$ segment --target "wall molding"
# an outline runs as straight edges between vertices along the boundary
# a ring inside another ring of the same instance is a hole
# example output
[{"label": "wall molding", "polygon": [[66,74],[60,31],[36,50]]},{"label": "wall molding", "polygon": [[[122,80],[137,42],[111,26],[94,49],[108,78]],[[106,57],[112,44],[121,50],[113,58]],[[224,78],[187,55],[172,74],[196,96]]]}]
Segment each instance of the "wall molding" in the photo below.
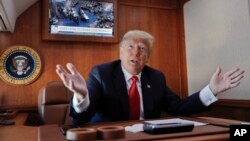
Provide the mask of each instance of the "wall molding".
[{"label": "wall molding", "polygon": [[151,1],[149,0],[147,3],[143,1],[128,1],[130,0],[122,1],[123,0],[119,1],[119,4],[122,5],[128,6],[139,7],[152,8],[163,9],[172,10],[176,10],[178,7],[178,3],[175,1],[170,2],[165,0],[164,2],[163,0],[157,1]]},{"label": "wall molding", "polygon": [[214,104],[217,106],[221,106],[230,107],[245,108],[250,108],[250,100],[235,100],[229,99],[231,100],[225,99],[220,99],[219,101]]}]

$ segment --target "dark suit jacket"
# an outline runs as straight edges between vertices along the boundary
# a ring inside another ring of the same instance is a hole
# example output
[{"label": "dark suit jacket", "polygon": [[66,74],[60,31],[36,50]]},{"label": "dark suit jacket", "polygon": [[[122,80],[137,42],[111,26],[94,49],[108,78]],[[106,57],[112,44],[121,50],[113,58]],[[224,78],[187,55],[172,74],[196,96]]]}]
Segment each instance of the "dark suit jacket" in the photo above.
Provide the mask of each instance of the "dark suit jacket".
[{"label": "dark suit jacket", "polygon": [[[87,122],[91,122],[93,123],[97,122],[112,121],[121,121],[129,119],[129,99],[124,75],[122,71],[121,64],[120,60],[115,61],[100,65],[94,67],[90,73],[89,78],[87,82],[88,92],[89,90],[90,105],[86,111],[81,113],[76,113],[74,109],[71,104],[70,114],[73,119],[73,123],[77,125],[81,125]],[[199,98],[199,92],[194,94],[183,100],[182,100],[176,95],[167,87],[165,78],[162,72],[156,70],[147,66],[145,66],[142,71],[141,78],[141,83],[143,99],[144,113],[144,118],[146,119],[159,118],[162,111],[168,112],[169,114],[176,115],[188,115],[206,110],[209,107],[205,107],[201,102]]]}]

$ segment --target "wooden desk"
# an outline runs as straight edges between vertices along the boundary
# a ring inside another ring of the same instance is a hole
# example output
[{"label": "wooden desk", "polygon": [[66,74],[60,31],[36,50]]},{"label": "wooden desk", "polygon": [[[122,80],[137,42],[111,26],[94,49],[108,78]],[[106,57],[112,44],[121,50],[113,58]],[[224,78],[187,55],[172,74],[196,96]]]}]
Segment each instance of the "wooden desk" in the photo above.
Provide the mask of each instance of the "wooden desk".
[{"label": "wooden desk", "polygon": [[3,115],[5,116],[1,115],[3,116],[0,116],[1,121],[2,120],[6,120],[15,121],[15,125],[24,125],[28,116],[28,113],[15,111],[12,113],[16,113],[12,115],[14,116]]},{"label": "wooden desk", "polygon": [[37,127],[25,126],[24,125],[25,122],[28,116],[28,114],[26,113],[18,113],[14,119],[9,119],[15,121],[15,125],[5,126],[1,126],[0,124],[0,140],[3,141],[37,141],[38,136],[38,129]]},{"label": "wooden desk", "polygon": [[38,135],[37,127],[26,126],[20,125],[13,125],[11,126],[0,126],[0,140],[3,141],[37,141]]},{"label": "wooden desk", "polygon": [[[227,126],[231,124],[239,124],[240,121],[221,119],[215,118],[201,117],[203,118],[191,118],[190,120],[200,121],[205,122],[213,123],[214,125],[199,126],[194,128],[192,132],[173,133],[169,134],[152,135],[142,132],[136,133],[126,132],[126,138],[120,139],[121,140],[143,140],[176,141],[222,141],[229,140],[229,127],[220,127],[223,126]],[[65,137],[61,133],[58,125],[46,125],[38,127],[25,126],[21,124],[26,120],[27,115],[22,113],[15,118],[16,125],[8,126],[0,126],[0,140],[3,141],[60,141],[66,141]],[[89,125],[85,125],[85,127],[89,127],[96,128],[102,126],[112,125],[127,126],[142,122],[140,121],[127,121],[125,122],[117,122],[97,124]],[[222,125],[220,126],[214,126],[216,125]]]},{"label": "wooden desk", "polygon": [[[210,141],[219,141],[229,140],[229,129],[228,127],[224,127],[212,125],[206,125],[204,126],[199,126],[194,128],[192,132],[183,132],[179,133],[163,134],[153,135],[142,132],[136,133],[126,132],[126,137],[122,139],[118,139],[121,140],[130,141],[145,140],[155,140],[180,141],[184,141],[182,140],[189,141],[205,141],[203,140]],[[46,125],[44,126],[40,126],[38,130],[38,140],[41,141],[56,141],[54,140],[61,141],[66,141],[65,136],[62,135],[58,126],[59,125]],[[86,125],[83,127],[88,127],[95,128],[103,126],[109,125],[129,126],[137,123],[141,121],[128,121],[126,122],[120,122],[106,123],[91,125]],[[209,121],[217,121],[216,118],[212,118],[214,119],[209,119]],[[196,119],[205,121],[206,119],[202,118],[204,119]],[[232,124],[229,122],[223,122],[228,124]],[[224,119],[219,119],[219,121],[223,120]]]},{"label": "wooden desk", "polygon": [[27,113],[21,112],[23,113],[18,113],[17,115],[13,120],[15,121],[15,125],[24,125],[28,116],[28,113]]},{"label": "wooden desk", "polygon": [[[194,141],[203,140],[210,141],[215,140],[219,141],[220,140],[222,141],[229,140],[229,129],[224,127],[218,127],[210,125],[205,126],[195,127],[193,131],[191,132],[174,133],[168,134],[151,135],[143,132],[135,133],[126,132],[126,137],[123,139],[119,139],[119,141],[129,141],[148,140],[155,140],[180,141],[184,141],[182,140],[189,141]],[[67,141],[63,135],[61,133],[58,127],[58,125],[47,125],[39,127],[38,132],[38,141],[56,141],[54,140],[61,141]]]},{"label": "wooden desk", "polygon": [[227,133],[223,133],[219,134],[207,135],[196,136],[184,137],[171,139],[155,140],[158,141],[229,141],[229,134]]}]

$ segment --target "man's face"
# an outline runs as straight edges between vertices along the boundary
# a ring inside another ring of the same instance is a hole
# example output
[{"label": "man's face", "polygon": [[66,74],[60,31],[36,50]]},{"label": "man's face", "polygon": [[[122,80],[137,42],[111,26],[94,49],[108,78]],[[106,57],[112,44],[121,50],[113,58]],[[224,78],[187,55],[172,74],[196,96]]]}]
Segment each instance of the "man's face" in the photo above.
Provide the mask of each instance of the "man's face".
[{"label": "man's face", "polygon": [[140,73],[145,65],[148,61],[149,57],[149,49],[147,43],[142,39],[134,39],[132,40],[124,41],[123,45],[120,48],[120,57],[122,65],[127,71],[133,75],[136,75]]}]

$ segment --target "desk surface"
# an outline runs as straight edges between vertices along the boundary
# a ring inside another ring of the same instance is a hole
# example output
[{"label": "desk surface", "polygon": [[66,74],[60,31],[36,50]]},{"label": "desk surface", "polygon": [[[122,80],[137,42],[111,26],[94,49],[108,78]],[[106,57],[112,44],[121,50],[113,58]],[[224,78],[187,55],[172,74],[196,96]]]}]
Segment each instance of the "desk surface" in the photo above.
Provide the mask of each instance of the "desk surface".
[{"label": "desk surface", "polygon": [[[229,129],[228,127],[224,127],[212,125],[207,125],[203,126],[198,126],[193,129],[193,131],[189,132],[174,133],[168,134],[161,134],[153,135],[143,132],[136,133],[126,132],[126,137],[119,140],[128,140],[132,141],[141,140],[163,140],[174,141],[183,140],[187,141],[204,140],[211,140],[209,141],[216,140],[229,140]],[[56,141],[54,140],[61,141],[66,141],[65,136],[62,135],[58,126],[59,125],[43,125],[45,126],[40,126],[38,130],[38,135],[39,141]],[[86,125],[83,127],[88,127],[95,128],[109,125],[129,126],[138,123],[138,121],[129,121],[125,122],[120,122],[106,123],[91,125]],[[217,120],[214,117],[213,119],[209,119],[209,121],[213,121]],[[196,119],[205,121],[208,119],[203,118],[201,119]],[[229,123],[227,122],[228,125],[232,123],[229,122]],[[221,121],[221,119],[218,120]]]},{"label": "desk surface", "polygon": [[38,133],[37,127],[33,127],[20,125],[15,125],[11,126],[7,126],[1,127],[0,125],[0,140],[3,141],[37,141],[38,135],[37,137]]},{"label": "desk surface", "polygon": [[[203,139],[204,141],[204,138],[211,139],[213,138],[218,140],[220,138],[225,140],[228,139],[229,141],[229,130],[228,128],[215,126],[210,125],[206,125],[206,126],[195,127],[193,131],[191,132],[183,132],[179,133],[163,134],[153,135],[142,132],[136,133],[126,132],[126,137],[122,139],[118,139],[120,140],[129,141],[148,140],[166,140],[170,141],[175,140],[181,140],[183,141],[183,138],[185,138],[185,141],[190,140],[194,141],[194,139]],[[47,125],[39,127],[38,131],[38,135],[39,141],[56,141],[54,140],[61,141],[67,141],[60,131],[58,125]]]},{"label": "desk surface", "polygon": [[25,126],[24,125],[25,122],[28,116],[28,114],[26,113],[18,113],[14,119],[7,119],[10,120],[15,121],[15,125],[5,126],[0,125],[0,140],[3,141],[37,141],[38,136],[38,131],[37,127]]},{"label": "desk surface", "polygon": [[[204,122],[214,123],[214,125],[208,125],[195,127],[192,132],[173,133],[169,134],[152,135],[142,132],[136,133],[126,132],[126,138],[120,139],[121,140],[159,140],[164,141],[162,140],[173,141],[199,141],[204,140],[208,141],[229,140],[229,128],[222,126],[233,124],[239,124],[239,121],[229,120],[224,119],[212,118],[203,117],[203,118],[188,119],[193,120]],[[46,125],[38,127],[25,126],[23,125],[17,124],[12,126],[0,126],[0,140],[3,141],[60,141],[66,141],[65,137],[61,133],[58,125]],[[127,121],[125,122],[118,122],[106,123],[90,125],[85,125],[85,127],[90,127],[95,128],[103,126],[112,125],[127,126],[135,124],[142,121]],[[23,118],[27,116],[22,115],[17,117],[17,121],[23,122]],[[220,126],[214,126],[216,125],[222,125]]]}]

